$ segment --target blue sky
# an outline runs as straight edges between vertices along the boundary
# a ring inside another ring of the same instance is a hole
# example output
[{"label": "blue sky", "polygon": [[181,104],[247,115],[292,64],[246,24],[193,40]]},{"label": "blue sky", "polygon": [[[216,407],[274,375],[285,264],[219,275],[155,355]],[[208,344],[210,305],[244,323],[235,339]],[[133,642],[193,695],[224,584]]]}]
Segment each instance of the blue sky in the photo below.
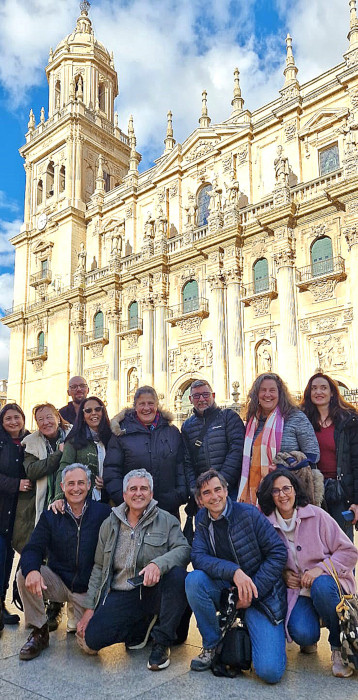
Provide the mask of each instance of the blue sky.
[{"label": "blue sky", "polygon": [[[288,31],[292,36],[299,81],[304,82],[341,61],[346,48],[349,25],[349,0],[218,0],[92,0],[90,14],[96,36],[110,50],[114,51],[115,65],[119,75],[120,94],[116,101],[120,127],[126,132],[129,114],[133,114],[138,148],[143,157],[141,169],[148,167],[162,154],[168,108],[173,111],[174,136],[180,143],[196,128],[200,114],[202,88],[207,90],[209,113],[214,123],[230,115],[234,67],[238,65],[245,106],[252,110],[276,98],[282,85],[285,60],[285,37]],[[78,0],[0,0],[0,110],[2,167],[0,171],[0,309],[8,308],[12,304],[13,251],[8,239],[18,231],[23,216],[24,170],[18,150],[24,141],[30,107],[38,124],[41,106],[47,111],[47,84],[44,68],[47,62],[49,49],[73,30],[79,11]],[[8,331],[0,326],[0,379],[7,375]]]}]

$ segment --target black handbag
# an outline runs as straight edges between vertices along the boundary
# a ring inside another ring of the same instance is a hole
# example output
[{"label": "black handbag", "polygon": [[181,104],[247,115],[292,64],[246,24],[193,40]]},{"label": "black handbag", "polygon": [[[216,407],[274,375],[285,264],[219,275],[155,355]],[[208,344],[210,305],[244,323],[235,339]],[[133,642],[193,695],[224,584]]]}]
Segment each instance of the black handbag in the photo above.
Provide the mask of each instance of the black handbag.
[{"label": "black handbag", "polygon": [[327,506],[333,506],[337,504],[347,502],[347,499],[341,483],[341,479],[337,477],[337,479],[329,478],[325,481],[325,494],[324,496]]},{"label": "black handbag", "polygon": [[224,638],[220,659],[223,664],[240,670],[249,670],[251,667],[252,654],[250,637],[247,628],[244,623],[236,624],[227,631]]},{"label": "black handbag", "polygon": [[237,588],[231,589],[224,589],[221,594],[219,623],[222,634],[222,638],[217,646],[211,669],[215,676],[235,677],[244,670],[249,670],[251,667],[252,654],[251,649],[251,643],[247,627],[241,618],[238,618],[238,612],[236,608],[236,604],[238,599]]}]

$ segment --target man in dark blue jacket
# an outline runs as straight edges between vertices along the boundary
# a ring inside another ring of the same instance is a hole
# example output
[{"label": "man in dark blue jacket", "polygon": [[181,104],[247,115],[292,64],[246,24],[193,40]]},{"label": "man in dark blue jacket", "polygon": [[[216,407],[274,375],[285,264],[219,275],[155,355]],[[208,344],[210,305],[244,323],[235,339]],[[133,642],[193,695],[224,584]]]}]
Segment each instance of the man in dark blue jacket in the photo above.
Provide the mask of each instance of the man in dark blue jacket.
[{"label": "man in dark blue jacket", "polygon": [[185,450],[185,472],[188,487],[194,492],[197,476],[211,468],[215,469],[223,475],[228,485],[230,497],[236,499],[241,473],[245,428],[239,415],[230,408],[222,409],[215,404],[215,394],[209,384],[203,380],[196,380],[191,384],[189,399],[193,406],[193,413],[184,423],[182,428]]},{"label": "man in dark blue jacket", "polygon": [[214,470],[210,470],[197,478],[196,499],[201,507],[196,518],[196,528],[192,550],[193,571],[188,574],[186,581],[186,590],[188,601],[196,617],[198,627],[203,639],[203,650],[191,663],[192,670],[203,671],[210,667],[221,636],[217,614],[220,607],[221,592],[226,588],[236,587],[238,592],[238,608],[243,610],[252,646],[252,660],[257,675],[268,683],[278,683],[284,672],[286,663],[284,621],[286,610],[286,589],[281,575],[287,560],[287,550],[284,544],[266,518],[254,506],[230,501],[227,485],[222,475]]},{"label": "man in dark blue jacket", "polygon": [[[76,621],[80,620],[86,608],[83,604],[92,570],[100,527],[111,511],[109,506],[87,498],[91,483],[91,472],[86,466],[76,463],[63,468],[61,486],[65,495],[63,512],[44,511],[32,534],[29,542],[22,551],[18,576],[18,586],[24,607],[25,623],[32,626],[32,630],[27,641],[20,651],[20,660],[30,660],[38,656],[49,643],[49,632],[43,595],[49,599],[72,604]],[[42,564],[47,557],[47,566]]]}]

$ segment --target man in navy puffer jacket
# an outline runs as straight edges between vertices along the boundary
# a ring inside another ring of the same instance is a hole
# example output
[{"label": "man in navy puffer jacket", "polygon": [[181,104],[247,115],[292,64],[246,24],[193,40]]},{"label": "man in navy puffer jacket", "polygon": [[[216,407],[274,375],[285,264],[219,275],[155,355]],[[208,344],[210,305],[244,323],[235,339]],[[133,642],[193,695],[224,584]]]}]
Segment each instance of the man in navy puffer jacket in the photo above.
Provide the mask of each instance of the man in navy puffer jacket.
[{"label": "man in navy puffer jacket", "polygon": [[222,475],[214,470],[210,470],[197,478],[196,499],[201,507],[196,518],[196,527],[192,550],[193,571],[188,574],[186,581],[186,590],[188,601],[196,617],[198,627],[203,639],[203,650],[191,663],[192,670],[203,671],[210,668],[221,636],[217,614],[223,589],[236,587],[238,591],[238,608],[243,610],[252,646],[252,660],[257,675],[268,683],[278,683],[284,672],[286,663],[284,621],[286,610],[286,588],[281,575],[287,560],[287,550],[273,527],[268,527],[267,519],[253,506],[247,504],[232,502],[228,495],[227,485]]},{"label": "man in navy puffer jacket", "polygon": [[[193,493],[196,480],[199,475],[211,468],[215,469],[221,473],[227,481],[230,497],[236,499],[239,484],[241,475],[242,459],[245,431],[243,422],[238,414],[230,408],[222,409],[215,404],[215,394],[208,383],[202,380],[197,380],[191,384],[189,398],[194,407],[192,415],[184,422],[182,429],[185,451],[185,473],[188,487]],[[195,445],[198,441],[202,443],[199,447]]]}]

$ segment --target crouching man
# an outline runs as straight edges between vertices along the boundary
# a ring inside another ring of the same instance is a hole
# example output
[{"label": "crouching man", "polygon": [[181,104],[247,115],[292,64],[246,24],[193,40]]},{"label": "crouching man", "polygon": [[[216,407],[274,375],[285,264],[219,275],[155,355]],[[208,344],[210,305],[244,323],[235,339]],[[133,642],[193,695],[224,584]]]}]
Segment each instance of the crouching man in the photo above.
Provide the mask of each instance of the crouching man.
[{"label": "crouching man", "polygon": [[217,614],[220,604],[221,593],[224,588],[237,587],[239,600],[237,607],[243,610],[252,646],[252,660],[257,675],[268,683],[277,683],[284,673],[286,662],[284,624],[286,608],[286,590],[282,577],[282,572],[286,563],[287,551],[273,527],[268,527],[267,519],[253,506],[247,504],[232,502],[228,496],[227,484],[221,474],[212,469],[199,476],[196,483],[196,499],[201,508],[196,517],[196,528],[192,551],[193,571],[188,574],[186,581],[186,590],[188,601],[195,615],[198,627],[203,639],[203,650],[191,663],[191,670],[203,671],[211,667],[216,647],[220,640],[220,632]]},{"label": "crouching man", "polygon": [[[124,503],[112,509],[112,513],[101,528],[86,600],[87,609],[77,627],[80,646],[89,654],[116,643],[125,642],[129,648],[140,648],[145,645],[151,628],[153,644],[147,667],[154,671],[166,668],[170,662],[170,646],[175,640],[177,628],[187,604],[185,593],[186,567],[190,560],[190,548],[175,517],[158,507],[153,497],[153,483],[151,475],[145,469],[131,470],[123,479],[123,491]],[[142,584],[134,586],[128,580],[139,576],[143,577]],[[139,641],[142,633],[142,644],[133,644],[134,637]],[[152,628],[155,613],[160,617]]]},{"label": "crouching man", "polygon": [[[49,630],[43,595],[48,599],[72,604],[77,623],[84,613],[85,607],[83,600],[87,590],[89,578],[92,570],[100,526],[110,513],[110,506],[92,500],[87,497],[91,484],[91,472],[85,465],[74,463],[63,468],[61,486],[65,496],[63,512],[46,511],[42,513],[28,543],[22,551],[17,582],[25,613],[25,623],[33,628],[27,641],[20,651],[20,660],[30,660],[38,656],[49,643]],[[46,557],[49,565],[41,565]]]}]

